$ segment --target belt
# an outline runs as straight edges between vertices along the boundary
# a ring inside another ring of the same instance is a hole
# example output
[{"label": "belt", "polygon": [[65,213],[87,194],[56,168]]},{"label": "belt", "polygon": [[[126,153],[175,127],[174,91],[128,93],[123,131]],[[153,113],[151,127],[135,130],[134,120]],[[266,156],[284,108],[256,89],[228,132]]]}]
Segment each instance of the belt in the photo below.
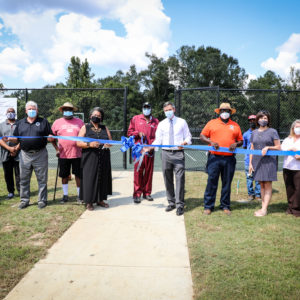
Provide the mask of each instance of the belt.
[{"label": "belt", "polygon": [[28,150],[29,151],[24,150],[26,153],[33,154],[40,152],[43,148],[42,149]]},{"label": "belt", "polygon": [[172,152],[170,153],[180,152],[184,152],[184,150],[174,149],[175,150],[171,149],[162,149],[163,151]]}]

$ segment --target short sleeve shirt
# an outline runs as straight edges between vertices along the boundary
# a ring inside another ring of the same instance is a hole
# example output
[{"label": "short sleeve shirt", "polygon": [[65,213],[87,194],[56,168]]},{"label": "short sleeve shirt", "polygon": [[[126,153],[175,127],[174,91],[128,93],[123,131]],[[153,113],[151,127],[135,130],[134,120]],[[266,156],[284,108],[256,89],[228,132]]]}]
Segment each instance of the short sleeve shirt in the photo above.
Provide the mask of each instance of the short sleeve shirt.
[{"label": "short sleeve shirt", "polygon": [[[34,150],[39,150],[47,146],[47,138],[38,138],[40,137],[47,136],[53,134],[49,123],[46,118],[37,117],[33,123],[29,123],[26,117],[17,122],[16,127],[12,135],[19,137],[20,144],[21,150],[27,151]],[[33,136],[37,138],[26,138],[22,139],[21,136]]]},{"label": "short sleeve shirt", "polygon": [[[212,120],[208,122],[204,128],[201,133],[212,141],[218,143],[220,147],[228,147],[235,142],[242,141],[243,139],[242,133],[239,125],[235,122],[230,119],[225,123],[219,118]],[[221,152],[209,151],[213,154],[217,155],[232,156],[232,153]]]},{"label": "short sleeve shirt", "polygon": [[[68,119],[62,118],[58,119],[53,123],[52,128],[54,135],[59,136],[78,136],[79,132],[81,128],[84,124],[82,120],[78,118],[73,117],[72,119]],[[81,152],[82,154],[81,148],[77,147],[76,141],[71,141],[67,140],[59,139],[59,146],[60,158],[64,158],[68,159],[77,158],[81,157]]]},{"label": "short sleeve shirt", "polygon": [[[16,121],[14,124],[10,124],[7,120],[0,124],[0,137],[7,136],[12,136],[15,128],[16,126]],[[0,161],[2,161],[4,162],[8,160],[9,156],[9,151],[2,147],[1,148],[0,157]],[[10,146],[15,146],[16,144],[10,141],[9,141],[6,143]],[[18,155],[14,157],[16,161],[17,160],[18,160]]]},{"label": "short sleeve shirt", "polygon": [[[244,133],[243,136],[243,148],[248,149],[248,151],[251,147],[251,143],[250,140],[253,130],[250,129]],[[249,154],[246,154],[245,156],[244,163],[245,161],[245,166],[249,166]]]}]

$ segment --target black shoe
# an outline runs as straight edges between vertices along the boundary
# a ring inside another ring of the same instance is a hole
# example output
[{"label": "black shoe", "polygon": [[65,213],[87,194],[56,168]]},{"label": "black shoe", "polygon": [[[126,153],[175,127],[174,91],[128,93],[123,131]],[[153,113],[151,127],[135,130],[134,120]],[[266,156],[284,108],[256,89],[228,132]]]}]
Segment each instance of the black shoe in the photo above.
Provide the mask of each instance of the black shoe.
[{"label": "black shoe", "polygon": [[23,209],[27,207],[28,206],[30,205],[26,202],[21,202],[18,208],[21,209]]},{"label": "black shoe", "polygon": [[151,195],[145,195],[147,196],[143,196],[143,198],[149,201],[153,201],[153,197],[152,199]]},{"label": "black shoe", "polygon": [[138,204],[141,203],[141,200],[139,196],[135,196],[133,197],[134,203]]},{"label": "black shoe", "polygon": [[178,207],[176,213],[177,216],[180,216],[184,214],[184,209],[182,207]]},{"label": "black shoe", "polygon": [[175,205],[168,205],[166,209],[164,210],[167,212],[174,210],[176,207]]},{"label": "black shoe", "polygon": [[59,202],[62,203],[68,202],[69,198],[68,199],[68,195],[64,195],[61,201]]},{"label": "black shoe", "polygon": [[38,204],[38,208],[41,209],[45,208],[47,205],[47,203],[43,202],[39,202]]}]

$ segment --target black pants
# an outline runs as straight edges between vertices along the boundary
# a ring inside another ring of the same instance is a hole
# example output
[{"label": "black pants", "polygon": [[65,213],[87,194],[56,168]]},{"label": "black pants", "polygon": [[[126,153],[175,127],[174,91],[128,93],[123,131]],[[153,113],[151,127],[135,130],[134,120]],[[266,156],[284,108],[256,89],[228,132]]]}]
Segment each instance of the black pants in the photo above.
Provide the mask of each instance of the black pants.
[{"label": "black pants", "polygon": [[215,205],[216,196],[218,185],[219,177],[221,174],[222,186],[220,202],[220,209],[230,209],[230,205],[231,183],[234,175],[236,162],[236,158],[233,156],[228,156],[209,154],[207,165],[208,178],[205,192],[204,197],[204,208],[207,209],[213,210]]},{"label": "black pants", "polygon": [[288,214],[292,214],[298,217],[300,217],[300,170],[295,170],[283,169],[283,176],[286,188],[286,191],[288,203],[288,207],[287,212]]},{"label": "black pants", "polygon": [[19,162],[14,159],[16,158],[9,156],[8,160],[4,162],[2,162],[3,166],[5,181],[6,181],[7,189],[9,193],[14,193],[15,190],[14,185],[14,173],[15,175],[16,187],[19,193],[20,191],[20,179]]}]

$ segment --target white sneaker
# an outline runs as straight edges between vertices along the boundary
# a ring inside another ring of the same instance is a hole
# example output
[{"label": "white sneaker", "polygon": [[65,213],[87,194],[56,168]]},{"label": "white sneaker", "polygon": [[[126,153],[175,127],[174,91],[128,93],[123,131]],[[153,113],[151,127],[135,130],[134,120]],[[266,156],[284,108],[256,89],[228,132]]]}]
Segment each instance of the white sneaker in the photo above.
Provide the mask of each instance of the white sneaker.
[{"label": "white sneaker", "polygon": [[7,197],[7,199],[11,199],[15,196],[14,195],[13,193],[9,193]]}]

